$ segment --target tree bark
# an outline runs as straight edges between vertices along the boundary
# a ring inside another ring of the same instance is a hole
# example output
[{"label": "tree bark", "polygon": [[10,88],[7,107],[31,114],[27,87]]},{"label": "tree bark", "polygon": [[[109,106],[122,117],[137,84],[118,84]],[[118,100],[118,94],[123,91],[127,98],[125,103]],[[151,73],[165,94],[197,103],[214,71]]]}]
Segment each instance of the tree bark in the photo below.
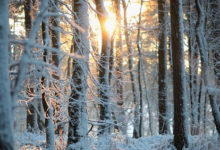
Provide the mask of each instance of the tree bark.
[{"label": "tree bark", "polygon": [[185,147],[188,147],[187,127],[186,112],[186,91],[185,70],[184,57],[183,36],[183,17],[182,4],[182,0],[171,0],[170,2],[171,14],[171,31],[172,43],[173,63],[173,85],[174,93],[173,91],[174,97],[174,146],[175,146],[177,150],[181,150]]},{"label": "tree bark", "polygon": [[89,68],[88,64],[90,47],[89,42],[88,36],[89,24],[88,19],[89,21],[88,14],[88,5],[86,1],[82,0],[74,0],[73,6],[73,10],[75,13],[75,21],[78,25],[84,29],[84,31],[83,32],[78,30],[79,29],[75,29],[74,36],[74,53],[80,57],[73,60],[72,69],[72,76],[71,95],[69,99],[68,111],[70,119],[69,121],[68,138],[67,144],[68,148],[66,149],[71,150],[85,150],[89,149],[87,131],[88,133],[88,128],[87,109],[86,105],[87,99],[87,77]]},{"label": "tree bark", "polygon": [[8,70],[9,65],[8,64],[8,41],[9,43],[8,37],[9,33],[8,12],[8,1],[6,0],[1,0],[0,3],[0,54],[0,103],[0,119],[1,117],[0,126],[0,149],[5,150],[13,150],[14,148],[13,129],[12,125],[13,123],[12,106],[12,102],[10,92],[10,82]]},{"label": "tree bark", "polygon": [[159,88],[158,92],[159,108],[159,134],[167,134],[168,130],[167,111],[167,100],[168,102],[167,95],[167,21],[166,23],[167,18],[166,1],[167,0],[158,0],[158,11],[159,25],[160,31],[159,36],[159,40],[158,59],[158,66],[159,70],[158,71],[158,84]]},{"label": "tree bark", "polygon": [[99,126],[99,135],[108,134],[110,133],[110,125],[108,122],[111,120],[110,107],[109,83],[109,70],[108,72],[109,65],[110,45],[111,45],[110,40],[110,35],[107,30],[105,24],[108,18],[108,15],[106,10],[105,9],[103,0],[95,0],[96,8],[96,9],[99,13],[98,12],[98,17],[100,24],[101,28],[102,42],[101,52],[100,56],[99,67],[99,87],[100,109],[100,119],[104,124]]},{"label": "tree bark", "polygon": [[[38,128],[38,122],[37,116],[38,118],[37,111],[35,109],[36,107],[36,100],[34,97],[33,100],[29,102],[28,101],[27,114],[26,124],[27,126],[27,131],[32,132],[36,131]],[[33,16],[33,10],[34,2],[33,4],[32,0],[25,0],[24,6],[25,18],[25,24],[26,36],[28,39],[32,26],[32,18],[31,13]],[[34,93],[34,87],[32,87],[33,82],[32,78],[29,82],[30,82],[30,86],[28,87],[27,88],[27,92],[30,98],[33,97]]]}]

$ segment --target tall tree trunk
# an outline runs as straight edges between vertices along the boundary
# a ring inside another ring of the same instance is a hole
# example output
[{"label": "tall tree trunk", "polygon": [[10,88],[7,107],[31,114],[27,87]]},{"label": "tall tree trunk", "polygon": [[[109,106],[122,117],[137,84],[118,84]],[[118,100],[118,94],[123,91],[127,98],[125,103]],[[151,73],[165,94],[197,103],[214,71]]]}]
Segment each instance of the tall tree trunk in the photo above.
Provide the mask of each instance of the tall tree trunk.
[{"label": "tall tree trunk", "polygon": [[80,31],[77,29],[75,29],[74,36],[74,53],[81,57],[73,60],[72,76],[71,95],[69,100],[68,111],[70,119],[69,121],[68,138],[67,145],[69,150],[86,150],[89,148],[87,136],[88,129],[87,110],[86,104],[87,100],[87,78],[89,66],[88,65],[90,45],[89,46],[88,31],[89,26],[88,17],[88,5],[86,1],[82,0],[74,0],[73,7],[73,9],[75,13],[75,19],[76,23],[84,29],[84,31]]},{"label": "tall tree trunk", "polygon": [[128,65],[130,73],[131,83],[133,95],[135,111],[134,109],[134,122],[133,137],[135,138],[139,138],[139,105],[138,87],[136,83],[136,78],[133,65],[133,53],[132,42],[130,38],[131,38],[128,30],[127,15],[127,8],[125,0],[122,0],[123,7],[124,11],[124,27],[125,25],[124,31],[126,43],[128,50]]},{"label": "tall tree trunk", "polygon": [[[116,119],[118,124],[123,123],[125,114],[125,110],[123,108],[124,104],[123,99],[123,69],[122,46],[122,40],[121,23],[121,9],[120,4],[121,0],[113,0],[114,2],[114,10],[116,17],[116,36],[116,45],[115,43],[116,56],[115,61],[116,67],[115,71],[116,71],[115,75],[117,79],[116,83],[117,97],[117,106],[116,111],[117,112]],[[118,129],[124,134],[126,134],[127,126],[123,124],[122,126],[118,126]]]},{"label": "tall tree trunk", "polygon": [[9,33],[8,12],[8,1],[6,0],[1,0],[0,3],[0,54],[0,103],[0,119],[1,117],[0,126],[0,149],[5,150],[14,150],[13,129],[12,125],[13,123],[12,106],[12,102],[10,92],[10,82],[8,70],[9,65],[8,64],[8,41],[9,43],[8,37]]},{"label": "tall tree trunk", "polygon": [[[44,75],[43,75],[41,79],[42,91],[42,102],[46,118],[45,119],[46,137],[46,148],[49,148],[47,149],[51,150],[55,149],[54,132],[53,117],[53,112],[52,107],[51,100],[48,94],[50,94],[44,89],[49,89],[48,77]],[[48,22],[47,18],[43,20],[42,25],[42,32],[43,44],[47,47],[49,47],[50,43],[49,36]],[[45,63],[49,63],[49,59],[50,57],[49,53],[47,49],[44,49],[43,56],[43,60]],[[43,72],[45,71],[44,69]]]},{"label": "tall tree trunk", "polygon": [[137,47],[139,56],[138,63],[138,77],[139,93],[140,93],[139,96],[140,103],[139,110],[139,116],[140,114],[139,122],[140,120],[139,125],[139,137],[142,137],[143,135],[143,92],[142,77],[143,73],[141,72],[143,71],[142,68],[143,63],[142,56],[142,52],[141,31],[141,22],[142,24],[141,19],[143,3],[143,0],[141,0],[141,3],[139,15],[138,29],[137,40]]},{"label": "tall tree trunk", "polygon": [[194,9],[190,8],[193,6],[191,0],[188,0],[187,4],[188,9],[187,10],[187,18],[189,27],[188,36],[188,49],[189,69],[189,90],[191,106],[191,133],[192,135],[196,135],[199,134],[199,123],[198,118],[200,114],[198,112],[199,105],[198,88],[198,64],[199,64],[198,60],[199,57],[197,48],[194,47],[195,43],[195,30],[193,30],[194,25],[192,15],[193,12],[191,11]]},{"label": "tall tree trunk", "polygon": [[[196,28],[196,38],[200,52],[201,58],[202,73],[204,80],[204,84],[206,88],[209,88],[210,86],[210,73],[209,75],[210,68],[209,68],[208,51],[206,40],[204,36],[204,29],[205,17],[204,12],[203,5],[202,1],[198,0],[194,0],[196,1],[196,6],[198,14],[198,18]],[[210,100],[210,104],[212,109],[212,113],[214,118],[214,122],[215,124],[219,135],[220,133],[220,113],[219,108],[214,95],[208,91],[209,98]]]},{"label": "tall tree trunk", "polygon": [[[54,115],[56,119],[56,124],[58,124],[55,130],[55,133],[60,135],[60,140],[62,140],[63,132],[63,123],[59,124],[61,121],[59,117],[62,115],[60,115],[61,103],[60,95],[59,94],[61,90],[59,83],[60,76],[60,71],[52,72],[52,76],[54,80],[54,82],[52,82],[54,93],[55,101],[56,105],[54,106],[55,110],[54,111]],[[50,20],[52,27],[50,28],[51,36],[51,41],[52,47],[58,50],[59,52],[60,48],[60,30],[59,32],[60,23],[59,16],[52,16],[51,15]],[[61,54],[58,52],[52,52],[52,64],[58,68],[58,70],[60,70],[61,69],[59,55]],[[57,0],[51,0],[50,3],[51,11],[52,13],[56,13],[58,11],[59,7],[59,1]]]},{"label": "tall tree trunk", "polygon": [[[27,128],[27,130],[30,132],[36,131],[38,128],[38,122],[37,116],[38,118],[37,111],[34,109],[38,107],[36,107],[36,100],[34,97],[33,100],[29,102],[28,101],[27,116],[26,122]],[[25,24],[26,36],[28,39],[32,26],[32,18],[31,14],[33,14],[33,10],[34,2],[31,1],[33,0],[25,0],[24,6],[25,18]],[[34,93],[34,87],[31,87],[34,85],[32,85],[34,80],[31,79],[29,82],[30,82],[30,84],[28,88],[27,87],[27,92],[29,96],[29,97],[33,97]]]},{"label": "tall tree trunk", "polygon": [[158,8],[159,26],[160,30],[159,37],[158,62],[159,67],[158,74],[158,83],[159,89],[158,93],[159,107],[159,134],[167,134],[168,130],[167,112],[167,100],[168,102],[167,95],[167,21],[166,23],[167,18],[166,1],[167,0],[158,0]]},{"label": "tall tree trunk", "polygon": [[110,100],[109,81],[109,69],[108,71],[109,65],[110,45],[111,45],[110,40],[110,35],[107,30],[105,25],[108,18],[108,15],[106,10],[105,9],[103,0],[95,0],[96,8],[96,9],[99,13],[98,12],[98,17],[100,24],[101,28],[102,42],[101,52],[100,56],[99,67],[99,88],[100,108],[100,119],[104,124],[99,126],[99,135],[108,134],[110,133],[110,124],[108,123],[111,119],[110,108]]},{"label": "tall tree trunk", "polygon": [[185,70],[184,57],[183,36],[183,15],[182,4],[182,0],[171,0],[170,2],[171,14],[171,30],[172,42],[173,64],[173,78],[174,110],[174,146],[175,146],[177,150],[181,150],[185,147],[188,147],[187,127],[186,104],[187,106],[186,99],[186,91]]}]

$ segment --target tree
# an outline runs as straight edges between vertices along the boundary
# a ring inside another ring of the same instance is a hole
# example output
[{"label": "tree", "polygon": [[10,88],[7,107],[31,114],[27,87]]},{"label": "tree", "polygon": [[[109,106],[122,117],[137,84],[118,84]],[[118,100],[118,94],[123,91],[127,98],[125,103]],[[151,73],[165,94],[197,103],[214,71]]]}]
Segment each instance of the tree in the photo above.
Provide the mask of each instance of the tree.
[{"label": "tree", "polygon": [[[52,78],[55,80],[51,83],[53,84],[49,87],[54,91],[54,98],[55,102],[54,111],[54,115],[56,120],[56,124],[58,124],[55,130],[55,133],[60,135],[60,140],[62,140],[63,132],[63,124],[59,122],[61,122],[61,117],[60,119],[61,114],[60,109],[61,111],[61,100],[62,100],[60,96],[61,94],[60,84],[60,80],[59,80],[61,75],[60,70],[60,50],[61,52],[60,45],[60,23],[59,16],[51,16],[50,19],[51,26],[50,31],[51,36],[50,34],[52,48],[54,48],[58,51],[52,51],[51,55],[52,61],[51,63],[56,67],[57,67],[57,71],[52,72]],[[60,2],[57,0],[51,0],[50,3],[51,13],[55,13],[59,10]]]},{"label": "tree", "polygon": [[139,128],[138,126],[139,130],[139,137],[142,137],[143,135],[143,105],[144,107],[143,100],[143,93],[144,95],[143,88],[144,90],[142,83],[142,74],[143,76],[142,69],[143,62],[142,59],[142,46],[141,42],[142,44],[141,37],[141,19],[143,3],[143,0],[141,0],[141,3],[139,15],[138,27],[137,42],[136,41],[137,45],[137,48],[139,56],[138,63],[138,77],[139,93],[139,99],[140,103],[139,110]]},{"label": "tree", "polygon": [[[51,102],[51,98],[49,96],[49,91],[48,91],[44,89],[49,89],[49,81],[48,76],[44,75],[43,75],[41,79],[42,93],[42,102],[45,114],[45,119],[46,137],[46,148],[50,150],[54,149],[55,145],[54,136],[54,132],[53,115],[53,110]],[[44,18],[44,19],[42,22],[42,35],[43,43],[45,47],[49,47],[50,45],[50,41],[48,23],[48,18]],[[43,52],[43,61],[46,63],[50,62],[49,61],[49,53],[48,49],[45,48]],[[44,5],[49,6],[49,2],[48,1],[44,1]],[[46,69],[43,69],[42,72],[46,71]],[[48,13],[48,10],[47,11]]]},{"label": "tree", "polygon": [[188,147],[187,126],[186,113],[186,88],[184,58],[183,36],[183,15],[182,4],[182,0],[172,0],[170,1],[171,17],[171,28],[172,46],[172,50],[173,58],[172,56],[173,64],[173,80],[174,108],[174,146],[175,146],[177,150],[181,150],[185,147]]},{"label": "tree", "polygon": [[110,123],[109,121],[111,120],[110,107],[110,100],[109,81],[109,70],[108,72],[109,64],[109,58],[111,45],[110,40],[110,35],[106,28],[106,25],[105,25],[108,19],[108,15],[106,9],[105,9],[103,0],[95,0],[96,10],[99,12],[97,13],[101,28],[102,44],[100,57],[99,64],[99,84],[98,91],[99,89],[100,109],[100,118],[102,125],[99,126],[99,135],[108,134],[110,133]]},{"label": "tree", "polygon": [[88,5],[86,1],[82,0],[74,0],[73,6],[73,10],[75,13],[75,22],[84,30],[75,29],[74,34],[74,44],[73,42],[74,48],[74,53],[80,58],[76,58],[73,60],[72,69],[72,75],[71,94],[69,100],[68,111],[70,119],[69,122],[67,149],[72,150],[79,150],[77,149],[85,150],[89,149],[88,144],[87,134],[88,130],[87,109],[86,107],[87,97],[87,78],[89,66],[88,65],[90,46],[89,44],[88,33],[89,24],[88,19]]},{"label": "tree", "polygon": [[[194,16],[195,10],[193,6],[192,0],[188,0],[187,3],[187,7],[186,12],[188,24],[188,30],[187,34],[188,38],[188,50],[189,70],[189,95],[191,106],[191,133],[192,135],[196,135],[199,134],[199,117],[201,115],[200,110],[200,104],[201,96],[199,96],[198,88],[199,83],[198,81],[199,73],[198,75],[199,63],[199,52],[197,46],[196,48],[195,28],[195,24],[193,20],[194,19],[196,18],[195,14]],[[200,80],[200,88],[202,85],[202,80]]]},{"label": "tree", "polygon": [[[121,23],[122,19],[121,14],[121,9],[120,4],[121,0],[113,0],[114,4],[114,11],[116,18],[116,23],[117,25],[115,31],[116,37],[115,42],[116,40],[115,49],[116,53],[115,62],[116,66],[115,71],[116,71],[115,75],[117,79],[116,84],[117,98],[116,115],[117,124],[119,123],[123,123],[125,113],[124,115],[125,110],[123,109],[124,103],[124,98],[123,100],[124,95],[123,93],[124,89],[123,84],[123,65],[122,48],[123,44],[122,43],[122,30]],[[126,127],[118,126],[116,127],[125,134],[126,132]]]},{"label": "tree", "polygon": [[[220,86],[220,47],[219,43],[220,33],[219,28],[220,30],[220,1],[216,0],[212,0],[214,1],[211,1],[211,5],[210,9],[212,10],[211,15],[213,31],[211,32],[212,36],[213,34],[212,39],[213,40],[212,43],[217,46],[214,46],[214,48],[213,52],[214,54],[214,71],[216,83],[216,85],[218,88],[219,90]],[[219,103],[220,101],[220,96],[218,91],[217,99],[217,103],[212,104],[215,105],[217,104],[219,106],[212,106],[216,108],[216,109],[211,108],[213,109],[213,115],[215,115],[214,117],[217,130],[219,135],[220,135],[220,112],[218,108],[219,107],[220,107]]]},{"label": "tree", "polygon": [[216,82],[218,89],[220,86],[220,51],[219,53],[220,48],[219,41],[218,43],[220,36],[220,30],[219,32],[220,26],[220,1],[216,0],[212,0],[210,6],[211,12],[212,26],[212,30],[214,30],[210,33],[213,35],[212,38],[212,44],[216,45],[215,46],[213,50],[212,48],[214,55],[214,70]]},{"label": "tree", "polygon": [[166,114],[167,112],[167,105],[168,101],[167,96],[167,25],[166,21],[167,19],[166,0],[158,0],[158,9],[159,27],[159,36],[158,59],[159,70],[158,73],[158,83],[159,89],[158,93],[159,107],[159,134],[166,134],[168,131],[168,123]]},{"label": "tree", "polygon": [[9,33],[8,12],[8,1],[6,0],[1,0],[0,3],[0,54],[0,82],[0,119],[1,117],[0,126],[0,149],[5,150],[12,150],[14,149],[13,130],[12,126],[13,122],[12,107],[12,101],[10,93],[10,83],[8,69],[9,65],[8,64],[8,41],[9,43],[8,37]]},{"label": "tree", "polygon": [[133,137],[135,138],[139,138],[139,121],[140,123],[139,116],[139,98],[138,87],[136,83],[136,77],[133,65],[133,50],[132,46],[131,37],[130,33],[128,29],[127,16],[127,8],[125,0],[122,0],[122,3],[124,11],[124,25],[125,27],[124,32],[125,36],[126,44],[128,51],[128,67],[129,67],[131,83],[133,95],[135,111],[134,109],[134,122]]},{"label": "tree", "polygon": [[[208,56],[208,51],[207,42],[204,35],[205,16],[203,6],[204,8],[204,2],[203,2],[199,0],[195,0],[196,2],[196,7],[198,15],[198,18],[196,26],[196,41],[197,41],[200,53],[201,64],[202,70],[202,74],[204,79],[204,83],[207,88],[209,88],[211,87],[210,80],[210,66]],[[216,99],[214,95],[209,91],[207,91],[208,93],[209,98],[213,116],[216,127],[218,134],[220,134],[220,113],[218,105],[216,102]]]},{"label": "tree", "polygon": [[[30,132],[36,131],[38,128],[38,123],[42,128],[41,124],[41,120],[37,118],[39,117],[38,116],[37,111],[34,109],[38,108],[36,104],[37,104],[36,98],[33,98],[35,90],[35,88],[33,86],[34,79],[30,79],[29,84],[27,88],[27,92],[29,96],[30,97],[34,99],[29,102],[28,101],[27,116],[26,122],[27,126],[27,130]],[[24,4],[25,20],[25,24],[26,36],[28,39],[32,26],[33,22],[32,20],[34,12],[33,8],[35,5],[35,1],[29,0],[25,0]]]}]

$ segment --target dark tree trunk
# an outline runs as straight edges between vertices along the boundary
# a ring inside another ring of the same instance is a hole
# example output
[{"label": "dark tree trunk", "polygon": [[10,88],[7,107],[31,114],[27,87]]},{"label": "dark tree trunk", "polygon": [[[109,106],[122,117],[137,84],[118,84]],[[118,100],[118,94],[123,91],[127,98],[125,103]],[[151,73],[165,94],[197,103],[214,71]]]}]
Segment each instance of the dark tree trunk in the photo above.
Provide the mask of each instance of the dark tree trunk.
[{"label": "dark tree trunk", "polygon": [[[34,87],[32,87],[33,82],[32,78],[29,82],[30,82],[30,86],[27,88],[27,92],[30,98],[32,97],[33,100],[28,103],[27,112],[27,116],[26,123],[27,129],[29,132],[33,132],[37,130],[38,127],[37,116],[38,118],[37,113],[35,109],[36,108],[35,98],[34,98],[33,98],[34,95]],[[33,4],[32,0],[25,0],[24,6],[25,18],[25,24],[26,36],[28,39],[32,26],[32,18],[31,14],[33,14],[33,10],[34,2]]]},{"label": "dark tree trunk", "polygon": [[89,51],[89,47],[88,30],[89,26],[88,17],[88,5],[86,1],[82,0],[74,0],[73,6],[73,10],[75,13],[75,22],[85,30],[83,32],[78,30],[79,29],[75,29],[74,36],[74,40],[73,46],[74,44],[74,53],[82,57],[73,60],[72,69],[72,76],[71,93],[69,101],[68,110],[69,115],[70,119],[69,121],[68,138],[67,144],[68,148],[66,149],[71,150],[87,150],[88,148],[87,134],[88,130],[87,110],[86,106],[87,98],[87,78],[89,66],[88,67]]},{"label": "dark tree trunk", "polygon": [[[51,16],[53,17],[50,17],[50,21],[52,25],[51,29],[50,27],[51,35],[51,41],[52,47],[57,49],[58,51],[60,48],[60,34],[59,29],[60,31],[59,26],[59,17],[55,16]],[[56,66],[57,68],[59,65],[59,53],[55,52],[52,52],[52,64]],[[51,0],[54,2],[50,2],[51,12],[56,13],[58,8],[59,8],[59,4],[58,0]],[[58,73],[54,74],[53,73],[53,77],[58,80],[59,78]]]},{"label": "dark tree trunk", "polygon": [[141,31],[141,22],[142,24],[141,19],[143,3],[143,0],[141,0],[141,5],[139,15],[138,29],[137,40],[137,48],[139,56],[138,63],[138,77],[139,93],[140,93],[139,96],[140,103],[139,110],[139,117],[140,115],[139,122],[140,120],[139,125],[139,137],[142,137],[143,135],[143,114],[144,116],[143,111],[143,92],[142,77],[143,73],[141,72],[143,71],[142,68],[143,63],[142,56],[142,52]]},{"label": "dark tree trunk", "polygon": [[112,36],[111,35],[110,45],[110,49],[109,64],[109,86],[111,86],[111,82],[113,74],[114,68],[114,36],[115,38],[114,34],[114,32]]},{"label": "dark tree trunk", "polygon": [[24,5],[25,20],[25,27],[26,33],[26,37],[29,37],[29,34],[31,30],[32,24],[32,18],[31,13],[32,15],[32,9],[33,5],[32,4],[32,0],[25,0]]},{"label": "dark tree trunk", "polygon": [[173,78],[174,100],[174,146],[175,146],[177,150],[181,150],[185,147],[188,147],[187,127],[186,116],[186,89],[185,72],[184,57],[183,36],[183,17],[182,4],[182,0],[171,0],[170,2],[171,14],[171,30],[172,42],[173,64]]},{"label": "dark tree trunk", "polygon": [[160,29],[159,38],[158,61],[159,68],[158,73],[158,83],[159,89],[158,93],[159,107],[159,134],[167,134],[168,130],[168,126],[167,115],[166,116],[167,110],[167,27],[166,29],[167,24],[166,22],[167,18],[166,1],[167,0],[158,0],[158,8],[159,26]]}]

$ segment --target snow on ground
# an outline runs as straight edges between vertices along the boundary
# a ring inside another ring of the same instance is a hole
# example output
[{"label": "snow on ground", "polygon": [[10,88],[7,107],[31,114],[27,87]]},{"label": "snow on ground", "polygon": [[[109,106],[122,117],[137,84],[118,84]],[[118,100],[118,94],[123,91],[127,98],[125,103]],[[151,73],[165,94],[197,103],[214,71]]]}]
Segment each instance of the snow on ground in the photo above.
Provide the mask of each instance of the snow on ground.
[{"label": "snow on ground", "polygon": [[[94,138],[90,138],[90,142],[91,148],[93,150],[172,150],[172,140],[173,136],[169,135],[160,135],[149,137],[143,137],[138,139],[134,139],[130,137],[120,136],[122,135],[116,134],[112,134],[111,137],[99,138],[98,139]],[[26,132],[22,133],[20,133],[16,134],[15,139],[16,137],[16,149],[19,150],[47,150],[43,147],[45,147],[45,137],[43,133],[34,134]],[[189,137],[189,139],[190,144],[188,150],[219,150],[220,148],[220,143],[219,139],[215,136],[193,136]],[[65,148],[66,143],[59,140],[59,137],[56,137],[56,146],[55,146],[57,150],[64,150]],[[64,140],[66,140],[66,137],[64,137]]]}]

